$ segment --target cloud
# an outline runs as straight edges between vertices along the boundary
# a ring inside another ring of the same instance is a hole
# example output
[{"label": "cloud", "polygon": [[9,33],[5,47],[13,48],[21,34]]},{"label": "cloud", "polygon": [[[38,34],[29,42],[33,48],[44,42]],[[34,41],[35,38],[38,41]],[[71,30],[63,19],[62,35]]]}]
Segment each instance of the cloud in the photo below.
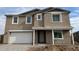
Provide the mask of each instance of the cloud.
[{"label": "cloud", "polygon": [[73,28],[73,32],[79,31],[79,7],[75,7],[71,8],[73,7],[67,7],[69,8],[64,8],[71,11],[70,16],[70,21],[71,25]]},{"label": "cloud", "polygon": [[74,10],[69,14],[73,17],[76,16],[79,16],[79,8],[78,8]]},{"label": "cloud", "polygon": [[79,17],[73,17],[71,18],[70,19],[71,25],[73,28],[73,32],[79,31]]},{"label": "cloud", "polygon": [[79,14],[77,13],[72,12],[71,14],[70,12],[70,17],[72,18],[73,17],[77,17]]},{"label": "cloud", "polygon": [[4,33],[5,25],[5,20],[6,22],[5,17],[4,15],[0,15],[0,34],[3,34]]}]

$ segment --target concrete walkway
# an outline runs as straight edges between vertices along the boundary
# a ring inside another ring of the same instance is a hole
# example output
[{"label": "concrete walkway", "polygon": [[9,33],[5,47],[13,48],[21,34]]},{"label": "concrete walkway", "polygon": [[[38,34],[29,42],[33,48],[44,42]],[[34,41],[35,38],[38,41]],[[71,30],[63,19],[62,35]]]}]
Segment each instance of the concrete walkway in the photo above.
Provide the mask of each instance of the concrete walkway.
[{"label": "concrete walkway", "polygon": [[0,44],[0,51],[27,51],[31,46],[32,48],[32,45],[24,44]]}]

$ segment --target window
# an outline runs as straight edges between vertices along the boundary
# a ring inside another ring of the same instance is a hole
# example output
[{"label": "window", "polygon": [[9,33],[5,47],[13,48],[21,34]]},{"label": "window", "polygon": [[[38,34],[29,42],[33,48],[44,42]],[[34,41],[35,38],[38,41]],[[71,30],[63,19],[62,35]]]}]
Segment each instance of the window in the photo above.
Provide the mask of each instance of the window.
[{"label": "window", "polygon": [[53,15],[53,21],[60,21],[60,15],[56,14],[57,15]]},{"label": "window", "polygon": [[26,24],[32,24],[32,18],[33,17],[30,16],[26,17]]},{"label": "window", "polygon": [[55,13],[53,14],[52,15],[52,21],[61,22],[62,22],[62,14],[60,13]]},{"label": "window", "polygon": [[37,20],[42,20],[42,14],[37,14]]},{"label": "window", "polygon": [[13,16],[12,23],[13,24],[18,24],[19,18],[18,16]]},{"label": "window", "polygon": [[38,15],[38,19],[41,19],[41,15]]},{"label": "window", "polygon": [[62,31],[54,31],[54,39],[63,39],[63,35]]}]

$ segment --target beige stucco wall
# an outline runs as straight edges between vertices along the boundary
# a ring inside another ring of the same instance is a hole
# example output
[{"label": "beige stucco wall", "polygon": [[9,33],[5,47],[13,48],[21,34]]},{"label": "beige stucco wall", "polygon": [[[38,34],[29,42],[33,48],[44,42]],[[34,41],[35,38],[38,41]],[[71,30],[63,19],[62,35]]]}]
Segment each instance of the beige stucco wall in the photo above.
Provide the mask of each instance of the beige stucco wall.
[{"label": "beige stucco wall", "polygon": [[61,13],[62,18],[62,22],[53,22],[52,19],[51,15],[53,14],[49,13],[45,13],[43,14],[42,15],[42,20],[37,20],[37,15],[35,15],[34,20],[34,26],[37,27],[49,27],[54,28],[59,27],[63,28],[64,27],[70,27],[69,14],[67,13]]},{"label": "beige stucco wall", "polygon": [[61,44],[60,45],[64,44],[62,45],[68,45],[72,44],[71,41],[70,34],[69,30],[64,30],[63,33],[63,38],[65,39],[55,40],[54,41],[56,45],[57,45]]},{"label": "beige stucco wall", "polygon": [[46,42],[47,44],[51,44],[52,42],[52,30],[47,30],[46,33]]},{"label": "beige stucco wall", "polygon": [[34,15],[34,27],[43,27],[44,25],[44,14],[42,13],[38,13],[42,15],[42,20],[37,20],[37,15],[38,14]]},{"label": "beige stucco wall", "polygon": [[52,20],[51,13],[48,13],[44,15],[44,26],[47,27],[53,27],[51,28],[58,27],[70,27],[69,15],[67,13],[63,13],[61,14],[62,16],[62,22],[53,22]]},{"label": "beige stucco wall", "polygon": [[[25,24],[26,20],[26,16],[19,16],[19,24],[12,24],[12,16],[7,16],[6,19],[5,32],[4,39],[3,43],[7,43],[8,42],[9,32],[8,30],[32,30],[32,28],[33,24]],[[32,23],[34,23],[34,20],[32,20]],[[34,18],[34,17],[33,16],[33,18]]]},{"label": "beige stucco wall", "polygon": [[35,44],[38,44],[38,33],[39,32],[35,31]]},{"label": "beige stucco wall", "polygon": [[[58,44],[63,45],[68,45],[72,44],[71,41],[70,34],[69,30],[65,30],[61,32],[63,32],[63,35],[64,39],[56,40],[54,40],[54,44],[56,45],[60,45]],[[49,43],[53,43],[52,37],[53,39],[52,35],[52,31],[46,31],[46,43],[51,44]]]},{"label": "beige stucco wall", "polygon": [[[28,28],[28,30],[32,29],[32,24],[25,24],[26,20],[26,16],[19,16],[19,23],[17,24],[12,24],[12,17],[11,16],[7,17],[6,23],[7,21],[6,25],[6,29],[11,30],[27,30]],[[32,21],[32,23],[33,23],[33,22]]]}]

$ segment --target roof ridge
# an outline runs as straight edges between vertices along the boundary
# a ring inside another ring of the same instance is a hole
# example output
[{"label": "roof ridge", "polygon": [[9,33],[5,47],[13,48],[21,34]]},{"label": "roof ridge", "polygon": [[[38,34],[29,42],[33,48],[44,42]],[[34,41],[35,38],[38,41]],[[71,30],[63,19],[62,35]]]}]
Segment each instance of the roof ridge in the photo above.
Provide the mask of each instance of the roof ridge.
[{"label": "roof ridge", "polygon": [[31,10],[30,10],[19,14],[19,15],[32,12],[35,11],[40,11],[40,9],[36,8]]}]

